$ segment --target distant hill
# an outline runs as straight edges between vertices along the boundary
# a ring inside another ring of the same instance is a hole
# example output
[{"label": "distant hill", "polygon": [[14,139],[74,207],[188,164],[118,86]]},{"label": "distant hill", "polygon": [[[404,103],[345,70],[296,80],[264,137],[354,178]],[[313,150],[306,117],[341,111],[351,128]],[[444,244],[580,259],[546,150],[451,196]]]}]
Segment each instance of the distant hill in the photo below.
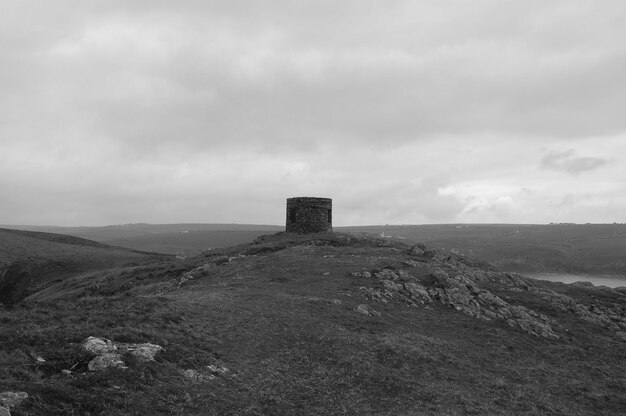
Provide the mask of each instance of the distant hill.
[{"label": "distant hill", "polygon": [[65,234],[88,239],[111,245],[130,248],[137,250],[189,256],[198,254],[205,250],[247,243],[262,235],[277,232],[284,230],[284,226],[245,224],[149,224],[140,223],[136,224],[113,225],[98,227],[82,227],[20,226],[19,228],[25,230],[50,232],[60,234]]},{"label": "distant hill", "polygon": [[0,303],[12,303],[30,294],[39,290],[55,281],[63,280],[69,276],[84,272],[135,264],[145,264],[168,258],[164,255],[141,252],[109,245],[72,236],[49,233],[7,229],[0,229]]},{"label": "distant hill", "polygon": [[[29,397],[11,413],[34,415],[338,415],[495,415],[552,415],[556,416],[621,415],[626,407],[626,288],[613,289],[582,284],[569,285],[539,281],[506,272],[464,255],[392,238],[343,233],[299,235],[278,232],[238,246],[211,250],[194,257],[77,274],[40,290],[12,308],[0,308],[0,391],[24,391]],[[159,349],[154,361],[140,360],[128,350],[108,350],[120,343],[146,343]],[[80,345],[90,336],[104,338],[101,353],[89,352]],[[98,372],[89,367],[96,360],[103,364],[125,366]]]},{"label": "distant hill", "polygon": [[[525,273],[539,273],[544,272],[582,274],[607,274],[626,275],[626,224],[565,224],[543,225],[495,224],[436,224],[432,225],[399,225],[335,227],[336,231],[361,232],[414,243],[421,242],[437,248],[452,249],[489,263],[505,271]],[[284,226],[241,224],[127,224],[101,227],[20,227],[34,231],[45,231],[81,237],[107,244],[138,250],[190,256],[199,254],[206,250],[247,243],[264,234],[284,231]]]}]

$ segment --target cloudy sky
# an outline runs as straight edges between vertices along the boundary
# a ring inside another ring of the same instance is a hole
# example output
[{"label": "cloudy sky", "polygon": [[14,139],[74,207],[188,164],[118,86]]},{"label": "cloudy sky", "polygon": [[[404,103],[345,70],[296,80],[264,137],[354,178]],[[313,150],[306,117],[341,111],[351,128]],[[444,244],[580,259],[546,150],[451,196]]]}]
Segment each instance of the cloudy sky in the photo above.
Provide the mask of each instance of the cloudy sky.
[{"label": "cloudy sky", "polygon": [[535,223],[558,222],[626,222],[626,3],[622,0],[275,0],[259,1],[223,0],[0,0],[0,224],[99,225],[139,222],[163,223],[202,222],[283,224],[286,197],[317,196],[334,198],[334,225],[481,222]]}]

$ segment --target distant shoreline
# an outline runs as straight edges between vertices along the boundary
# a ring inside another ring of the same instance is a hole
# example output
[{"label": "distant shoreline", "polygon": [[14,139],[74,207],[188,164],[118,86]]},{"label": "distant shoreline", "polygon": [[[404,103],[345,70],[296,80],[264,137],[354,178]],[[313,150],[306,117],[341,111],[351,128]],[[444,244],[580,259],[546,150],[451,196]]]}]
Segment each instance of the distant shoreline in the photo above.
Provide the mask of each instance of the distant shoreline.
[{"label": "distant shoreline", "polygon": [[524,276],[538,280],[544,280],[569,284],[581,281],[586,282],[590,282],[595,286],[605,286],[613,288],[622,286],[626,287],[626,276],[620,275],[595,275],[581,274],[581,275],[562,273],[519,273]]}]

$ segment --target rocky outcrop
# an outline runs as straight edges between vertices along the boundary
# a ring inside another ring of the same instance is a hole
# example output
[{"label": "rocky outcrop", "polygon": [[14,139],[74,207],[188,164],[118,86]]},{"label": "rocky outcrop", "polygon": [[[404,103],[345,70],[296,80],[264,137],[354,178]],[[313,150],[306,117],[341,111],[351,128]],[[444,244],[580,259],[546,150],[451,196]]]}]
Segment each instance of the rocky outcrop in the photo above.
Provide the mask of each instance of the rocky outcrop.
[{"label": "rocky outcrop", "polygon": [[[518,328],[534,336],[550,339],[559,339],[554,327],[556,323],[544,315],[522,306],[510,304],[503,299],[487,290],[480,287],[476,281],[491,279],[492,276],[482,274],[464,262],[456,262],[452,264],[446,259],[445,266],[448,271],[441,267],[430,268],[428,274],[418,279],[407,270],[386,269],[369,272],[354,272],[353,276],[365,277],[371,274],[377,281],[377,285],[373,287],[365,287],[361,288],[371,300],[387,303],[391,301],[402,302],[410,306],[419,306],[435,302],[448,306],[473,317],[485,320],[500,320],[506,322],[509,326]],[[418,255],[423,255],[423,249],[419,248]],[[487,273],[496,272],[488,269]]]},{"label": "rocky outcrop", "polygon": [[82,344],[83,350],[95,356],[88,364],[89,371],[99,371],[108,368],[116,368],[125,369],[127,367],[123,360],[123,355],[127,354],[141,361],[152,361],[157,353],[164,350],[161,346],[149,343],[115,343],[108,339],[89,336]]}]

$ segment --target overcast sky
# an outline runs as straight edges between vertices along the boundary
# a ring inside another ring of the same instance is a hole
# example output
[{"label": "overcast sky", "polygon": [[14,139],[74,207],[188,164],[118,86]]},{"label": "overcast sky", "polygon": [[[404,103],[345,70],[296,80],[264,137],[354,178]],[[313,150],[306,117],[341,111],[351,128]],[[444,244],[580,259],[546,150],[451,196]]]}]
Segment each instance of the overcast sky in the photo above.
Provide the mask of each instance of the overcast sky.
[{"label": "overcast sky", "polygon": [[324,0],[221,1],[199,0],[0,0],[0,224],[65,225],[100,225],[140,222],[162,223],[205,222],[284,224],[286,198],[294,196],[333,197],[335,225],[482,222],[533,223],[560,222],[626,222],[626,2],[622,0],[433,0],[424,1]]}]

